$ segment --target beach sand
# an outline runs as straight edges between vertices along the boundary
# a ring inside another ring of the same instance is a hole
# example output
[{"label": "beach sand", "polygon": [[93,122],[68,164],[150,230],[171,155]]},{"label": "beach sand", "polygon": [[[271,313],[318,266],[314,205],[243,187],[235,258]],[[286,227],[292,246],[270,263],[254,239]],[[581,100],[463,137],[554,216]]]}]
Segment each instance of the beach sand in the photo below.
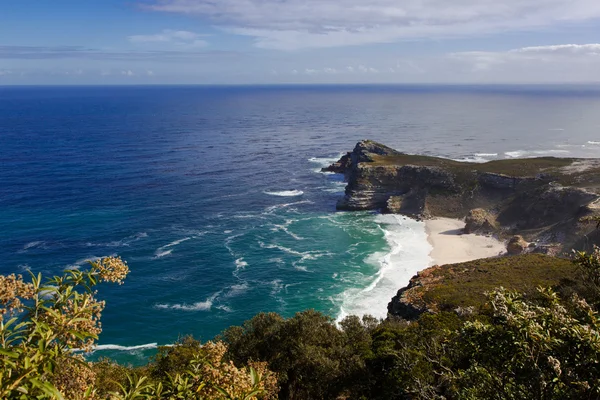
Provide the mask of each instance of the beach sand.
[{"label": "beach sand", "polygon": [[433,249],[429,256],[433,259],[432,265],[440,265],[464,262],[482,258],[486,258],[496,256],[505,252],[506,248],[504,243],[492,237],[483,236],[472,234],[463,234],[464,222],[458,219],[442,218],[433,219],[425,221],[428,237]]}]

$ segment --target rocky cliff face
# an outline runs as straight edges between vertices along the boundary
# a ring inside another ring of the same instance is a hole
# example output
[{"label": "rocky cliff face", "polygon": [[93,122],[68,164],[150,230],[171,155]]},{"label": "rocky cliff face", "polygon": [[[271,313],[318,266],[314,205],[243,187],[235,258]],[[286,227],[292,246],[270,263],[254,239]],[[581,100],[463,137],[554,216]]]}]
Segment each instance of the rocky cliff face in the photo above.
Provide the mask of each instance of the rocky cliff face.
[{"label": "rocky cliff face", "polygon": [[344,197],[336,204],[339,210],[377,210],[421,218],[436,216],[462,218],[473,214],[473,209],[478,209],[477,213],[486,213],[487,219],[494,222],[485,227],[485,233],[492,233],[505,237],[521,233],[529,242],[540,241],[545,242],[559,241],[568,248],[589,230],[577,222],[584,215],[598,214],[600,178],[600,164],[574,159],[542,158],[514,160],[500,160],[482,164],[459,162],[440,158],[405,154],[373,141],[366,140],[358,143],[353,150],[325,170],[344,174],[348,183]]},{"label": "rocky cliff face", "polygon": [[[344,197],[336,204],[339,210],[376,210],[407,215],[415,218],[442,217],[466,218],[466,231],[483,234],[494,234],[507,239],[512,237],[509,247],[511,254],[524,254],[509,258],[479,260],[469,263],[428,268],[412,278],[408,286],[401,289],[388,305],[389,314],[411,320],[426,312],[450,311],[467,312],[485,300],[484,292],[500,285],[522,291],[533,290],[538,285],[549,285],[557,283],[572,273],[573,265],[567,260],[544,256],[538,253],[555,255],[573,248],[590,250],[593,244],[600,244],[600,230],[594,226],[580,223],[581,217],[600,216],[600,160],[545,158],[494,161],[482,164],[468,163],[432,157],[405,154],[372,141],[365,140],[358,143],[352,152],[347,153],[340,160],[324,170],[344,174],[348,183]],[[517,280],[506,277],[517,276]]]}]

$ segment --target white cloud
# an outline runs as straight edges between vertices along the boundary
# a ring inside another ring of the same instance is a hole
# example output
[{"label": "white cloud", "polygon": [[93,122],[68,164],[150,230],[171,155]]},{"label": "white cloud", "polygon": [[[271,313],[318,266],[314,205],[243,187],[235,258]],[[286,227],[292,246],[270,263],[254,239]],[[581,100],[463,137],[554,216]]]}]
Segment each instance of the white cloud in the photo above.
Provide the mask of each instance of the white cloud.
[{"label": "white cloud", "polygon": [[573,44],[555,45],[527,47],[513,50],[510,52],[517,53],[549,54],[563,54],[570,55],[568,54],[585,55],[600,55],[600,44],[597,43],[593,44],[582,44],[584,45]]},{"label": "white cloud", "polygon": [[0,70],[0,77],[10,75],[13,73],[11,70]]},{"label": "white cloud", "polygon": [[364,65],[359,65],[357,69],[359,71],[363,73],[379,73],[379,70],[375,69],[376,68],[366,66]]},{"label": "white cloud", "polygon": [[122,70],[121,72],[121,76],[122,75],[130,77],[134,76],[136,74],[131,70]]},{"label": "white cloud", "polygon": [[343,46],[373,43],[385,43],[414,38],[444,38],[450,36],[476,35],[489,33],[537,29],[600,18],[600,1],[596,0],[475,0],[369,0],[298,0],[154,0],[148,7],[157,11],[193,14],[208,18],[231,32],[254,37],[256,47],[290,50],[304,48]]},{"label": "white cloud", "polygon": [[140,44],[165,44],[183,47],[196,48],[208,46],[208,42],[202,38],[208,36],[204,34],[200,34],[188,31],[180,31],[167,29],[158,34],[140,35],[133,35],[128,37],[128,39],[131,43]]},{"label": "white cloud", "polygon": [[484,51],[452,53],[448,55],[448,61],[457,62],[472,72],[486,77],[490,80],[500,77],[504,80],[539,82],[583,82],[600,81],[600,44],[566,44],[517,48],[502,52],[492,52]]}]

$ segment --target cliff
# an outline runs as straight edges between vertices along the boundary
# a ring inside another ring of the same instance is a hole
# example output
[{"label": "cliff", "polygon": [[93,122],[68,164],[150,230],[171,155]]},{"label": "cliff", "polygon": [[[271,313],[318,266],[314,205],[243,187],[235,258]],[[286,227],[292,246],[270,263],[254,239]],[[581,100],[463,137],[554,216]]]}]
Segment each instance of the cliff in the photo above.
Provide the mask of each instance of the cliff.
[{"label": "cliff", "polygon": [[[501,237],[521,235],[528,241],[540,244],[536,251],[543,252],[548,251],[548,245],[560,246],[559,251],[579,247],[589,249],[598,239],[592,226],[579,223],[580,217],[600,215],[600,160],[548,157],[525,159],[498,160],[485,163],[462,162],[435,157],[406,154],[370,140],[358,142],[354,150],[323,170],[343,174],[348,182],[344,196],[337,204],[338,210],[377,210],[388,213],[397,213],[417,218],[442,217],[461,218],[484,215],[486,220],[481,222],[486,227],[478,233],[491,233]],[[474,232],[479,229],[475,223]]]},{"label": "cliff", "polygon": [[408,286],[399,290],[388,305],[388,313],[409,320],[416,320],[422,314],[428,312],[453,311],[459,313],[476,313],[485,304],[486,298],[485,293],[501,286],[507,289],[516,290],[525,294],[533,294],[538,286],[552,286],[567,285],[576,279],[576,266],[569,260],[538,254],[525,254],[515,256],[484,259],[452,265],[436,266],[424,270],[412,278]]}]

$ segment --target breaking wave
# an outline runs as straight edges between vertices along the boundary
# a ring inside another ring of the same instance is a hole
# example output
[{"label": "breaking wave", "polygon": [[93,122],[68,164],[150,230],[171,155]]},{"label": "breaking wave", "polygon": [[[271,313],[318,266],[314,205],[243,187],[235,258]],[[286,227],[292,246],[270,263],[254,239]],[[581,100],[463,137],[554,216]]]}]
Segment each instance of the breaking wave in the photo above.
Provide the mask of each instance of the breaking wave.
[{"label": "breaking wave", "polygon": [[293,197],[300,196],[304,194],[304,192],[300,190],[286,190],[282,191],[264,191],[265,194],[274,196],[285,197]]}]

